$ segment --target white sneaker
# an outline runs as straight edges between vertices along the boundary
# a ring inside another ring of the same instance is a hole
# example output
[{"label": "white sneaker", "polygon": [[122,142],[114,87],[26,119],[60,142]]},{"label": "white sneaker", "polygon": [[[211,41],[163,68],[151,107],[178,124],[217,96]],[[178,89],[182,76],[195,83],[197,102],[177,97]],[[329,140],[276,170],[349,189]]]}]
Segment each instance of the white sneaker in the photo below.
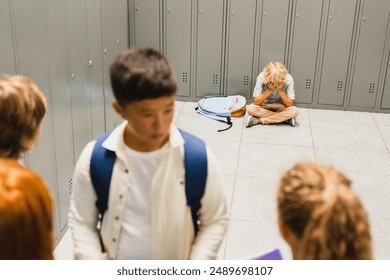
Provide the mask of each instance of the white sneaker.
[{"label": "white sneaker", "polygon": [[286,122],[289,122],[287,123],[294,127],[296,126],[296,122],[295,118],[291,118],[293,119],[290,119]]},{"label": "white sneaker", "polygon": [[250,127],[259,123],[259,122],[258,118],[251,116],[246,120],[246,127]]}]

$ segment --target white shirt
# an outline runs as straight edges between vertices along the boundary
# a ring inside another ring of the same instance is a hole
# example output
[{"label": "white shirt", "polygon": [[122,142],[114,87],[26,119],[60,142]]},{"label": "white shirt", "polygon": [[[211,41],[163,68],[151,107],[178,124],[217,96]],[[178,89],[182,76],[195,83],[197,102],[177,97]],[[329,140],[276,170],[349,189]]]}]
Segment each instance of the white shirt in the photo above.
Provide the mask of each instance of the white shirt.
[{"label": "white shirt", "polygon": [[[228,220],[227,210],[220,169],[212,152],[207,147],[207,155],[208,163],[206,188],[201,202],[200,217],[201,223],[198,234],[195,238],[190,208],[186,204],[186,198],[184,188],[185,175],[184,160],[184,140],[176,127],[172,124],[167,150],[164,154],[153,177],[151,185],[151,206],[150,210],[151,224],[151,236],[152,258],[160,260],[167,259],[215,259],[220,245],[223,240]],[[96,195],[91,182],[89,170],[91,155],[95,141],[90,142],[84,149],[76,165],[73,181],[74,191],[72,192],[69,216],[69,224],[72,234],[74,245],[74,259],[118,259],[119,241],[121,237],[127,195],[132,179],[129,172],[130,166],[127,159],[123,135],[127,122],[122,122],[110,135],[103,144],[104,147],[115,152],[117,156],[113,170],[110,187],[108,208],[104,215],[101,233],[106,252],[102,252],[96,227],[98,212],[96,205]]]},{"label": "white shirt", "polygon": [[148,259],[152,259],[151,234],[151,221],[150,217],[151,201],[151,190],[152,180],[163,155],[167,149],[167,145],[158,150],[150,152],[140,152],[132,149],[126,146],[125,150],[130,168],[130,174],[132,183],[129,183],[128,190],[126,196],[121,235],[119,240],[117,258],[120,259],[134,259],[139,260]]}]

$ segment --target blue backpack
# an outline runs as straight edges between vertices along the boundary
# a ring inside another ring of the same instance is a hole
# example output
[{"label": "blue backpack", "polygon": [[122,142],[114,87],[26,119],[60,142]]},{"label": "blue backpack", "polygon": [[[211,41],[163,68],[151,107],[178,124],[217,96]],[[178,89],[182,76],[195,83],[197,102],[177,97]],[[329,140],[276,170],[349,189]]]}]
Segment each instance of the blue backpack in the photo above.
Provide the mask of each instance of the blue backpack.
[{"label": "blue backpack", "polygon": [[[184,149],[185,181],[185,189],[187,204],[191,209],[192,219],[195,233],[195,237],[199,229],[199,211],[201,207],[201,200],[204,194],[207,175],[207,160],[206,147],[204,141],[184,131],[179,130],[185,140]],[[97,227],[100,230],[104,213],[108,207],[108,201],[109,191],[113,167],[115,162],[116,156],[115,152],[105,149],[102,144],[110,134],[109,132],[98,138],[94,146],[90,162],[90,173],[92,184],[95,190],[97,197],[96,205],[99,211],[99,219]]]},{"label": "blue backpack", "polygon": [[230,126],[224,129],[218,130],[218,132],[224,131],[232,127],[231,117],[244,117],[246,110],[246,97],[239,95],[232,96],[207,96],[198,101],[197,107],[195,109],[198,113],[207,117],[226,123]]}]

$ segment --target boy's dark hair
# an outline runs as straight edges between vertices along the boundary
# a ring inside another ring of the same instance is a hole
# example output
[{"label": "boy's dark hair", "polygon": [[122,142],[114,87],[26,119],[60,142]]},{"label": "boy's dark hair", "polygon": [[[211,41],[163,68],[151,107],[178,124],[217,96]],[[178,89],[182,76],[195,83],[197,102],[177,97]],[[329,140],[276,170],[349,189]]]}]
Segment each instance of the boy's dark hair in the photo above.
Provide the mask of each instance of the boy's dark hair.
[{"label": "boy's dark hair", "polygon": [[165,96],[169,96],[175,94],[177,89],[177,85],[175,77],[170,64],[163,54],[157,50],[150,48],[145,48],[141,49],[128,49],[119,54],[112,63],[110,69],[111,83],[114,95],[119,104],[123,106],[129,103],[146,99],[153,99]]}]

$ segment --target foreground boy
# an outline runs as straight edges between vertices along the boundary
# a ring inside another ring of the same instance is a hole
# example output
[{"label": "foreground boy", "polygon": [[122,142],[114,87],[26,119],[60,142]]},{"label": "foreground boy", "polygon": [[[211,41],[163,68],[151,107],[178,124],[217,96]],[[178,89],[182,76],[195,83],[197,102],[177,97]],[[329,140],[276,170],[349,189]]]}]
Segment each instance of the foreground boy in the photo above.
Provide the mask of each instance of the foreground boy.
[{"label": "foreground boy", "polygon": [[111,82],[116,101],[112,102],[114,109],[125,120],[108,137],[103,143],[103,147],[116,153],[116,160],[113,168],[107,209],[104,215],[101,228],[101,245],[97,228],[98,210],[95,205],[97,197],[91,183],[90,168],[90,160],[95,141],[88,144],[83,151],[76,165],[73,182],[74,186],[70,205],[69,222],[74,242],[74,255],[76,259],[215,259],[227,226],[227,212],[220,171],[213,155],[207,147],[207,177],[204,194],[201,200],[199,231],[195,234],[190,208],[186,205],[184,156],[183,151],[184,140],[181,134],[172,122],[174,114],[174,104],[177,85],[170,64],[162,54],[153,49],[129,49],[117,56],[110,68]]}]

